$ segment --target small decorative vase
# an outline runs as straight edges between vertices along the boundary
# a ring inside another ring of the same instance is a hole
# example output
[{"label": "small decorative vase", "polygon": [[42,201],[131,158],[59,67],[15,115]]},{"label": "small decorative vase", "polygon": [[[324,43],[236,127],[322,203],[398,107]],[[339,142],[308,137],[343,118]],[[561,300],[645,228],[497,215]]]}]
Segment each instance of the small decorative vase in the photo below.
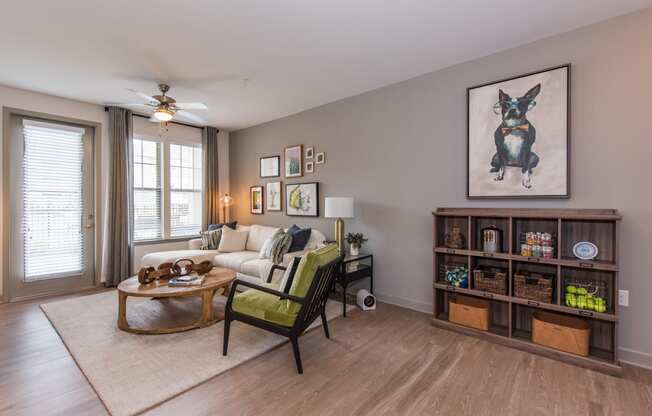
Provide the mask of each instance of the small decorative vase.
[{"label": "small decorative vase", "polygon": [[350,255],[355,256],[359,255],[360,246],[351,245],[350,248]]}]

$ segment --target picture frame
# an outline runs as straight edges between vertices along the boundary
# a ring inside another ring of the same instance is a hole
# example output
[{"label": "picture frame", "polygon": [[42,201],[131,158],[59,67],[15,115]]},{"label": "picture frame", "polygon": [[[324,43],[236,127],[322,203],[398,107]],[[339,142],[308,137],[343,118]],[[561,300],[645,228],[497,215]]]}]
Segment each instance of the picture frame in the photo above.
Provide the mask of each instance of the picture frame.
[{"label": "picture frame", "polygon": [[316,153],[315,162],[317,164],[324,164],[325,162],[325,152],[318,152],[320,153]]},{"label": "picture frame", "polygon": [[265,185],[265,197],[266,207],[267,211],[282,211],[282,182],[279,181],[275,182],[270,182]]},{"label": "picture frame", "polygon": [[314,148],[312,145],[311,147],[307,147],[305,151],[305,159],[313,159],[314,157]]},{"label": "picture frame", "polygon": [[301,183],[285,184],[285,196],[286,216],[319,217],[319,182],[311,182],[307,183]]},{"label": "picture frame", "polygon": [[261,215],[265,212],[263,207],[264,201],[263,186],[250,186],[250,213],[256,215]]},{"label": "picture frame", "polygon": [[312,161],[307,161],[305,165],[305,173],[314,173],[314,162]]},{"label": "picture frame", "polygon": [[565,64],[467,88],[467,185],[466,194],[468,199],[570,199],[570,152],[571,64]]},{"label": "picture frame", "polygon": [[285,178],[299,177],[303,176],[303,145],[297,145],[293,146],[289,146],[284,149],[285,173]]},{"label": "picture frame", "polygon": [[259,174],[260,178],[280,177],[280,158],[279,154],[274,156],[267,156],[259,158]]}]

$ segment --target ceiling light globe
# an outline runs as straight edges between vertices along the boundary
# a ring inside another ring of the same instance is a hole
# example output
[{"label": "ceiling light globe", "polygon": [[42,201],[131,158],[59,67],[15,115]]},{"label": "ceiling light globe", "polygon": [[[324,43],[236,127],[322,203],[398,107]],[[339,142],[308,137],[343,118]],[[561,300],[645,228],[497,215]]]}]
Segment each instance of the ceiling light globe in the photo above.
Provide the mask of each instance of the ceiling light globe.
[{"label": "ceiling light globe", "polygon": [[171,120],[173,117],[173,113],[169,110],[161,108],[159,108],[153,114],[156,119],[162,122],[166,122]]}]

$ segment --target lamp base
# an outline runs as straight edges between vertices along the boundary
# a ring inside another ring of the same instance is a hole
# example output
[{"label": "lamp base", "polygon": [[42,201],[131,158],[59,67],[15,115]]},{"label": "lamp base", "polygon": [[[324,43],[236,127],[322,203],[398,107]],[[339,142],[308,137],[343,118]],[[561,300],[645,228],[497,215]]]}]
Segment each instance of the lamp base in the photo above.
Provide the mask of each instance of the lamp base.
[{"label": "lamp base", "polygon": [[344,221],[340,218],[338,218],[335,223],[335,235],[338,248],[340,254],[344,254],[345,250],[344,243]]}]

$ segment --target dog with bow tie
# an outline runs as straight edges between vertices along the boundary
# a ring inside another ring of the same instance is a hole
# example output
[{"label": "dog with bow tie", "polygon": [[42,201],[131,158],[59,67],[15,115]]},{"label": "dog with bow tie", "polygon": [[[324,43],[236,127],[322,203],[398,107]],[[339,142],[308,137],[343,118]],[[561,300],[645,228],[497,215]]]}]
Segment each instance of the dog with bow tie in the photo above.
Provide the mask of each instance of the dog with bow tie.
[{"label": "dog with bow tie", "polygon": [[524,188],[528,189],[532,187],[531,173],[533,169],[539,164],[539,156],[532,151],[532,147],[536,139],[536,130],[526,117],[526,113],[536,106],[535,98],[540,92],[542,84],[537,84],[523,96],[518,98],[514,98],[499,89],[499,100],[494,106],[494,113],[502,115],[502,121],[496,130],[494,136],[496,151],[492,159],[490,172],[496,173],[494,180],[503,181],[506,167],[521,167],[522,176],[521,183]]}]

